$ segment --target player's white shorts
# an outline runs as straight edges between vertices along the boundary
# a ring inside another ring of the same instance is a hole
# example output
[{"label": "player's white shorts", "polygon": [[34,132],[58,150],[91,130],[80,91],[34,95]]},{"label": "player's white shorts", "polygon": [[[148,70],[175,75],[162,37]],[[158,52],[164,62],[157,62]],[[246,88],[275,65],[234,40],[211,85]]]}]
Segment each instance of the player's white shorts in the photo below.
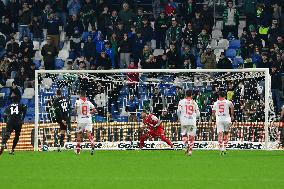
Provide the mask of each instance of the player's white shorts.
[{"label": "player's white shorts", "polygon": [[221,132],[225,132],[229,131],[230,125],[231,127],[231,122],[229,121],[219,121],[217,122],[216,123],[217,129],[217,133]]},{"label": "player's white shorts", "polygon": [[77,126],[77,130],[78,132],[82,132],[87,131],[92,132],[92,124],[90,123],[78,123]]},{"label": "player's white shorts", "polygon": [[188,135],[195,136],[196,135],[196,131],[197,129],[195,125],[182,125],[181,128],[181,134],[184,135]]}]

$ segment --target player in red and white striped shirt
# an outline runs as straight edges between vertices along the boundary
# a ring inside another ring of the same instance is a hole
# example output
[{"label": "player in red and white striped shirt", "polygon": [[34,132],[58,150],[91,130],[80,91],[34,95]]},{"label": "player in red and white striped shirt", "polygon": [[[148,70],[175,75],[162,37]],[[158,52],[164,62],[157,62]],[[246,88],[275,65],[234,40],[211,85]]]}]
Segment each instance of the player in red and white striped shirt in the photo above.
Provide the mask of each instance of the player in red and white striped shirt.
[{"label": "player in red and white striped shirt", "polygon": [[223,91],[220,91],[219,94],[219,99],[214,103],[212,111],[214,118],[216,115],[216,122],[218,137],[219,147],[221,151],[221,155],[227,154],[226,153],[226,149],[228,142],[229,138],[228,137],[228,132],[232,123],[232,122],[234,119],[234,107],[232,102],[228,100],[225,99],[226,95],[227,94]]}]

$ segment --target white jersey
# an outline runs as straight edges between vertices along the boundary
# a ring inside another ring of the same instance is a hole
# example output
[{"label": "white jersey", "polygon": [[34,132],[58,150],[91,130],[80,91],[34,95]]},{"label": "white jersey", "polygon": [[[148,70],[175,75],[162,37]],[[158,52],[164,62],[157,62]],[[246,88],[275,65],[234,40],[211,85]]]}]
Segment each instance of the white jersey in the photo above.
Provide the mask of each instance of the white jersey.
[{"label": "white jersey", "polygon": [[199,109],[197,104],[194,100],[187,98],[184,99],[179,101],[178,108],[177,112],[182,126],[185,125],[196,125],[196,119],[199,115],[200,114]]},{"label": "white jersey", "polygon": [[230,101],[225,99],[223,100],[218,100],[214,103],[213,108],[212,110],[215,111],[216,118],[216,122],[225,121],[231,122],[230,109],[231,108],[233,108],[233,103]]},{"label": "white jersey", "polygon": [[74,106],[78,109],[76,109],[77,113],[77,122],[80,123],[92,123],[92,116],[90,112],[91,112],[91,110],[95,108],[93,104],[85,98],[85,99],[80,98],[80,99],[76,101],[76,105]]}]

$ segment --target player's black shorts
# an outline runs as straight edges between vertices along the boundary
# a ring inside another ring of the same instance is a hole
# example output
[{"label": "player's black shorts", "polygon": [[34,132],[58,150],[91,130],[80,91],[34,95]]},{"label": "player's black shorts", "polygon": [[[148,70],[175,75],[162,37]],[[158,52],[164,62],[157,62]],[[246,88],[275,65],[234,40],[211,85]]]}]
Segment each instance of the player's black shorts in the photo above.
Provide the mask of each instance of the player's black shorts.
[{"label": "player's black shorts", "polygon": [[22,123],[7,123],[6,130],[6,132],[13,133],[11,132],[15,131],[15,135],[21,136],[20,135],[20,134],[22,127]]},{"label": "player's black shorts", "polygon": [[[62,120],[57,120],[57,122],[60,126],[60,130],[65,130],[66,131],[68,126],[70,123],[70,119],[66,116],[65,115],[62,119]],[[63,120],[67,123],[65,125],[63,122]]]}]

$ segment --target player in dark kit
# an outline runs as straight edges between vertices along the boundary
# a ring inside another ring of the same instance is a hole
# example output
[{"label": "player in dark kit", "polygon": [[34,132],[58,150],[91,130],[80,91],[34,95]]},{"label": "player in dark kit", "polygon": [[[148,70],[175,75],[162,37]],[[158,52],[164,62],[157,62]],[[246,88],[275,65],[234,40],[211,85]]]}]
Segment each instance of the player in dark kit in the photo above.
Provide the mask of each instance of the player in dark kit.
[{"label": "player in dark kit", "polygon": [[23,122],[24,118],[26,114],[26,110],[27,110],[26,106],[22,104],[19,104],[19,100],[16,95],[13,97],[12,98],[12,104],[6,108],[4,115],[4,119],[6,119],[6,132],[4,138],[3,136],[2,144],[0,150],[0,155],[2,154],[4,150],[4,146],[5,146],[7,142],[10,137],[11,133],[15,130],[15,136],[13,141],[13,145],[11,150],[9,153],[9,154],[14,155],[14,151],[19,140],[20,135]]},{"label": "player in dark kit", "polygon": [[57,97],[54,101],[53,105],[55,112],[56,120],[57,122],[60,126],[60,145],[58,148],[59,153],[64,145],[64,139],[66,134],[67,128],[67,127],[70,123],[69,114],[70,107],[69,109],[69,104],[68,100],[64,97],[63,98],[62,93],[60,89],[56,91],[56,95]]},{"label": "player in dark kit", "polygon": [[169,139],[167,139],[164,133],[164,129],[162,125],[162,121],[161,121],[155,116],[151,114],[149,114],[147,115],[146,111],[142,111],[141,114],[141,116],[143,120],[143,124],[146,129],[147,127],[147,132],[144,133],[141,137],[140,142],[140,146],[138,146],[142,149],[144,146],[144,142],[147,138],[151,137],[153,138],[157,137],[168,144],[172,149],[173,147],[173,145]]}]

